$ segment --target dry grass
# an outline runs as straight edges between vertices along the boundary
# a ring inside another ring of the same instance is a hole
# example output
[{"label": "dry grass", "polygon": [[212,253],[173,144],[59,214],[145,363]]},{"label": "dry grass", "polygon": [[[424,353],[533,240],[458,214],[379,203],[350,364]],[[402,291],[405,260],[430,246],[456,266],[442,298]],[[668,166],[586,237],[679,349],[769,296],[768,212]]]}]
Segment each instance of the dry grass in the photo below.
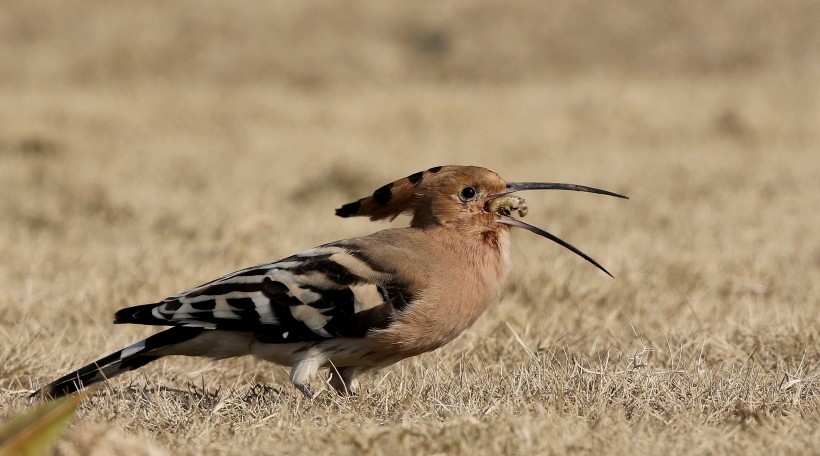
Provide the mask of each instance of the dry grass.
[{"label": "dry grass", "polygon": [[566,251],[524,232],[514,235],[514,265],[500,302],[453,344],[365,379],[360,397],[346,400],[327,391],[309,404],[287,384],[285,369],[252,360],[169,359],[113,381],[89,398],[58,450],[59,454],[299,454],[420,452],[430,454],[638,454],[810,453],[820,451],[820,66],[820,8],[815,1],[633,2],[615,7],[611,2],[406,2],[390,5],[373,2],[4,2],[0,9],[0,185],[0,419],[30,406],[25,391],[152,332],[152,328],[112,326],[110,317],[117,308],[156,300],[236,268],[281,257],[314,245],[383,228],[365,221],[335,219],[332,209],[397,177],[440,163],[489,165],[509,179],[568,181],[604,187],[631,195],[630,202],[563,193],[529,195],[530,221],[563,236],[597,258],[617,276],[612,281]]}]

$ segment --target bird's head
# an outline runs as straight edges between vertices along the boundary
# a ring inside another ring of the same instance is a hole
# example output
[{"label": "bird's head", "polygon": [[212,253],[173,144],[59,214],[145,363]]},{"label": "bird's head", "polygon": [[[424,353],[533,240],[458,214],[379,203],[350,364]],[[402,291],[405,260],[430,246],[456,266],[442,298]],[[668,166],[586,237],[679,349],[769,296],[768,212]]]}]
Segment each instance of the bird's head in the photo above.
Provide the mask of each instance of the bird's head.
[{"label": "bird's head", "polygon": [[366,216],[373,220],[392,219],[405,212],[412,216],[411,226],[419,227],[442,226],[452,227],[468,235],[474,234],[485,235],[505,230],[510,226],[519,227],[552,240],[579,255],[609,275],[608,271],[594,260],[570,244],[543,230],[513,217],[516,212],[520,218],[527,214],[526,200],[512,193],[524,190],[542,190],[555,189],[596,193],[623,198],[627,197],[606,190],[571,184],[524,182],[506,182],[495,172],[484,167],[451,165],[433,167],[382,186],[371,195],[344,205],[335,211],[339,217]]}]

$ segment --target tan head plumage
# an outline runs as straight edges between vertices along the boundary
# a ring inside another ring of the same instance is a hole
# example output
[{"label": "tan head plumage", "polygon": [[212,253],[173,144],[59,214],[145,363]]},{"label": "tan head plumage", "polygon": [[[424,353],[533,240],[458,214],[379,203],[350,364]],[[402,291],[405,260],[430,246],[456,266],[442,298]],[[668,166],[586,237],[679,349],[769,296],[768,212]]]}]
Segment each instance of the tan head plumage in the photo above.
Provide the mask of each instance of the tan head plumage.
[{"label": "tan head plumage", "polygon": [[495,178],[493,184],[503,190],[504,182],[496,173],[485,168],[474,166],[451,166],[435,166],[425,171],[420,171],[403,178],[380,187],[370,195],[336,209],[336,214],[340,217],[368,217],[372,220],[393,219],[403,213],[414,215],[420,210],[428,210],[432,197],[441,194],[441,185],[454,180],[463,180],[467,182],[478,179],[482,175],[488,174]]},{"label": "tan head plumage", "polygon": [[[418,172],[380,187],[371,195],[344,205],[335,211],[339,217],[365,216],[373,220],[392,219],[403,213],[413,216],[413,226],[425,225],[431,222],[444,222],[451,221],[464,211],[466,201],[459,199],[459,194],[465,187],[471,187],[483,196],[504,191],[506,184],[498,174],[484,167],[451,165],[433,167],[425,171]],[[482,203],[477,199],[470,204],[475,213],[482,212]]]}]

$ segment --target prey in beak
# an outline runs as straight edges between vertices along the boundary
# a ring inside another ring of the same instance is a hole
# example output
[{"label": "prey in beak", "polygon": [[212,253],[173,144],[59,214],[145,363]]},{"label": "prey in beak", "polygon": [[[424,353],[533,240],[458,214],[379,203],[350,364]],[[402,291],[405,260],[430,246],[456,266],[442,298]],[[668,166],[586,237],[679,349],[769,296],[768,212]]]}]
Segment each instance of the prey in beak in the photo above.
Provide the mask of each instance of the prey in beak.
[{"label": "prey in beak", "polygon": [[596,188],[572,184],[527,182],[507,183],[507,187],[504,191],[490,195],[485,199],[484,208],[486,212],[494,215],[498,223],[521,228],[553,241],[580,256],[611,277],[613,277],[609,271],[592,258],[571,244],[542,229],[512,217],[512,214],[517,212],[519,217],[523,217],[527,215],[528,210],[525,199],[511,193],[527,190],[564,190],[594,193],[626,199],[629,197],[612,192]]}]

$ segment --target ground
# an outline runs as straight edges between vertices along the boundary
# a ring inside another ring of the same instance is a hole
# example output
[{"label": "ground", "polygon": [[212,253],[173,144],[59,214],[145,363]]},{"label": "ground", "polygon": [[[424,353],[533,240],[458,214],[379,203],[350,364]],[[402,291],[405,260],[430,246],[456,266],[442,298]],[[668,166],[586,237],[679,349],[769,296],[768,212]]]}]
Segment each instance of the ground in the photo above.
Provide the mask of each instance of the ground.
[{"label": "ground", "polygon": [[248,358],[223,361],[169,358],[113,380],[87,398],[56,450],[57,454],[399,454],[760,454],[820,452],[820,39],[820,5],[816,1],[632,2],[392,2],[372,1],[297,2],[68,2],[3,1],[0,11],[0,235],[0,420],[31,407],[27,391],[157,330],[111,324],[118,308],[152,302],[244,266],[274,260],[327,241],[365,234],[391,225],[334,217],[334,209],[402,176],[439,164],[474,164],[493,168],[508,180],[569,182],[597,186],[629,195],[630,201],[563,192],[530,192],[528,221],[561,236],[596,258],[615,275],[614,280],[554,244],[523,231],[513,234],[513,267],[497,304],[455,342],[365,378],[358,398],[339,398],[325,387],[310,403],[287,383],[287,369]]}]

